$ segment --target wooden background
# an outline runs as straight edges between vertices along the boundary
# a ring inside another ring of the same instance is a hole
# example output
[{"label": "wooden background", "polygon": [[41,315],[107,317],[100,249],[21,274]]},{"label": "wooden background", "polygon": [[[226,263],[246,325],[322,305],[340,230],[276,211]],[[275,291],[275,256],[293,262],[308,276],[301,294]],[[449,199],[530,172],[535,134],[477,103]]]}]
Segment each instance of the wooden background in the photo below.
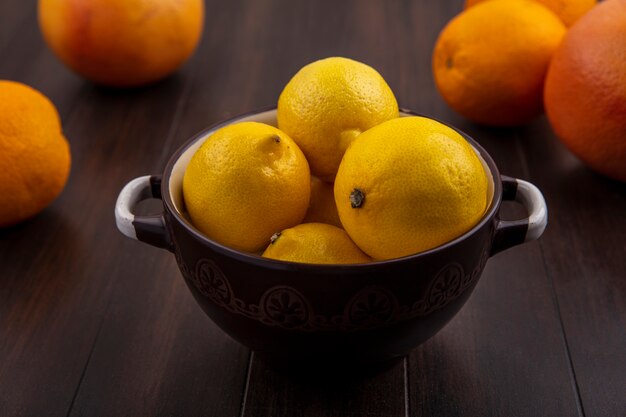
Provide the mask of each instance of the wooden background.
[{"label": "wooden background", "polygon": [[[521,129],[487,129],[471,124],[448,108],[435,90],[430,68],[430,55],[438,32],[462,7],[462,0],[353,1],[208,1],[205,32],[197,53],[175,76],[147,88],[125,91],[98,88],[66,70],[44,45],[36,24],[35,0],[1,0],[0,5],[0,78],[22,81],[46,93],[58,107],[73,154],[72,177],[60,198],[41,215],[16,227],[0,230],[0,416],[549,416],[626,417],[626,186],[589,171],[557,141],[544,117]],[[446,328],[393,368],[374,375],[329,375],[315,378],[278,372],[221,332],[199,309],[182,280],[171,254],[123,237],[114,227],[113,208],[118,192],[127,181],[140,175],[161,173],[169,156],[192,134],[220,120],[275,103],[284,84],[302,66],[318,58],[337,55],[350,57],[372,65],[387,79],[402,106],[443,119],[469,133],[490,152],[503,173],[532,181],[545,193],[549,208],[549,226],[542,239],[492,257],[469,303]]]}]

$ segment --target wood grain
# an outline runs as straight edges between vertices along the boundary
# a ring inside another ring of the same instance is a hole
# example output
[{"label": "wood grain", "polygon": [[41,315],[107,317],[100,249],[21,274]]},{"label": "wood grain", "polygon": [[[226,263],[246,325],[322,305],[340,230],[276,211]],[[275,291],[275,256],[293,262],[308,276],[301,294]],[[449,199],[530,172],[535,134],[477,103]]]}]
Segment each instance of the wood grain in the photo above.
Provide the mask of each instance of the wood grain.
[{"label": "wood grain", "polygon": [[526,160],[532,179],[544,192],[550,208],[550,228],[540,242],[546,270],[553,284],[573,368],[585,416],[592,417],[626,416],[626,199],[626,184],[614,181],[593,172],[565,149],[551,133],[547,122],[530,126],[523,144],[524,155],[533,155]]}]

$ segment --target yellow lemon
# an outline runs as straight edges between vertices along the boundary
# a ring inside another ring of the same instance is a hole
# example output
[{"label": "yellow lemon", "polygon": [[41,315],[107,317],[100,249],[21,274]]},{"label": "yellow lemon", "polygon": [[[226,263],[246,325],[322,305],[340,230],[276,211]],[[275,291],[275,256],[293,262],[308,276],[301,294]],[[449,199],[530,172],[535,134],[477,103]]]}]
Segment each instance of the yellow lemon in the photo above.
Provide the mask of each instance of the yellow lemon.
[{"label": "yellow lemon", "polygon": [[271,242],[263,254],[264,257],[294,262],[324,264],[336,264],[365,263],[372,260],[357,247],[344,230],[331,225],[320,223],[304,223],[272,235]]},{"label": "yellow lemon", "polygon": [[467,231],[479,221],[486,209],[488,197],[488,181],[481,163],[471,145],[456,131],[436,121],[421,117],[405,117],[385,122],[361,134],[347,151],[339,168],[335,183],[334,194],[341,222],[349,235],[362,250],[375,259],[387,259],[405,256],[430,249],[452,240]]},{"label": "yellow lemon", "polygon": [[314,176],[311,176],[311,194],[309,206],[303,222],[306,223],[323,223],[333,225],[342,228],[334,198],[334,185],[330,183],[325,182]]},{"label": "yellow lemon", "polygon": [[329,182],[333,181],[344,152],[358,134],[376,125],[399,116],[398,105],[393,92],[379,73],[368,65],[346,58],[332,57],[311,63],[302,68],[287,84],[279,97],[277,113],[278,127],[292,137],[305,154],[310,165],[312,173]]},{"label": "yellow lemon", "polygon": [[300,223],[307,210],[310,194],[310,173],[307,161],[299,148],[288,135],[276,128],[265,124],[253,122],[244,122],[220,128],[207,139],[193,156],[186,170],[183,181],[183,191],[186,208],[193,225],[211,239],[230,247],[244,251],[257,252],[263,249],[274,232]]}]

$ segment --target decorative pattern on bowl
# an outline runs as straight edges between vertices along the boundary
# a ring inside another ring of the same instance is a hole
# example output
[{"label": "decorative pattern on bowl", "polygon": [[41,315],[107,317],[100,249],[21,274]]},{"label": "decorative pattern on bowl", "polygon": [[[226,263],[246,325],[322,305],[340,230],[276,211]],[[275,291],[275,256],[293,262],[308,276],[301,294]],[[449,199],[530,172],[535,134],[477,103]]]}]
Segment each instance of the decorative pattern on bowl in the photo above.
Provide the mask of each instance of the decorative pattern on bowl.
[{"label": "decorative pattern on bowl", "polygon": [[348,300],[341,315],[327,316],[316,314],[311,304],[301,292],[289,285],[278,285],[267,289],[256,304],[249,304],[236,297],[226,276],[212,260],[200,259],[191,271],[177,254],[178,264],[185,278],[204,296],[216,305],[229,311],[260,322],[268,326],[276,326],[287,329],[296,329],[304,331],[356,331],[381,327],[393,323],[426,315],[444,307],[459,296],[477,281],[489,257],[489,251],[483,251],[479,264],[470,273],[465,273],[462,266],[455,262],[450,263],[440,270],[422,298],[410,305],[400,305],[396,296],[388,289],[382,286],[366,286]]}]

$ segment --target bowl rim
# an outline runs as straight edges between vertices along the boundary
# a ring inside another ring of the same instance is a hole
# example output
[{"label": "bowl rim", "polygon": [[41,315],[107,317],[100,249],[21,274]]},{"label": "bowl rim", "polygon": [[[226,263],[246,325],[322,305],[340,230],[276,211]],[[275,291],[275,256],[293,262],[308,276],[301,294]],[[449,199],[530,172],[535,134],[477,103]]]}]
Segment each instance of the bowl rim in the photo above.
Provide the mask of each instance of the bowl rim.
[{"label": "bowl rim", "polygon": [[257,254],[240,251],[221,244],[207,237],[194,227],[185,217],[180,214],[174,205],[169,186],[172,172],[176,163],[186,150],[199,140],[207,136],[207,133],[237,122],[238,120],[275,110],[277,106],[268,106],[255,110],[246,112],[215,123],[199,131],[181,145],[170,157],[162,174],[161,189],[161,195],[168,215],[173,217],[186,231],[204,244],[221,253],[237,260],[272,269],[298,271],[328,271],[333,270],[346,271],[374,269],[413,261],[419,258],[424,258],[453,246],[464,240],[484,227],[486,223],[491,222],[498,211],[502,200],[502,186],[500,173],[490,154],[475,140],[471,136],[455,127],[436,118],[415,112],[405,108],[399,108],[399,112],[412,116],[424,117],[441,123],[457,132],[478,151],[490,170],[493,178],[494,187],[492,200],[489,207],[478,222],[470,229],[454,239],[436,247],[418,253],[397,258],[382,260],[376,260],[366,263],[340,264],[321,264],[303,263],[265,258]]}]

